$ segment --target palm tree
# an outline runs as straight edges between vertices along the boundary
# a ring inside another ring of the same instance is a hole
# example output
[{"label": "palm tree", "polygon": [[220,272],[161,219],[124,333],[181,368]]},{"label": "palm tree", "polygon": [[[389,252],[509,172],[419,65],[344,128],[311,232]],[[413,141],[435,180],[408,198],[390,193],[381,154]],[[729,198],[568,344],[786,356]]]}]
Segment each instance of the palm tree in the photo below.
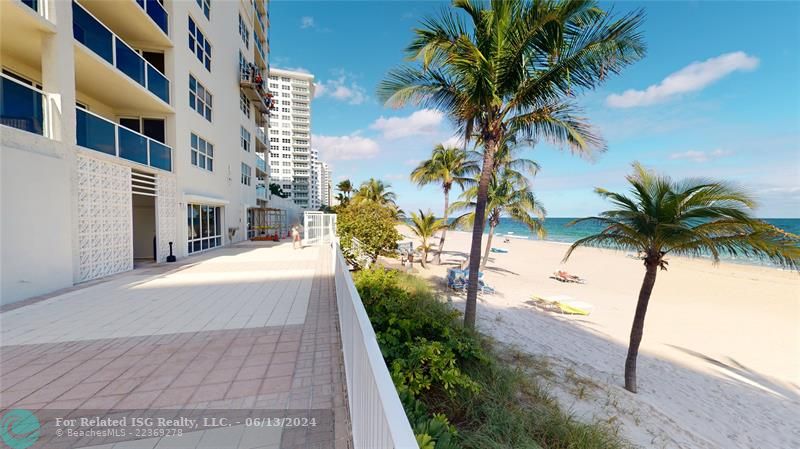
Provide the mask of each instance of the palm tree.
[{"label": "palm tree", "polygon": [[351,194],[353,190],[351,182],[349,179],[345,179],[341,181],[336,185],[336,190],[338,190],[344,197],[349,199]]},{"label": "palm tree", "polygon": [[[433,183],[440,183],[444,194],[443,222],[448,225],[449,194],[453,184],[458,184],[463,190],[464,184],[473,181],[469,176],[478,172],[478,166],[470,160],[467,152],[457,147],[446,147],[441,143],[434,147],[430,159],[421,162],[411,173],[411,181],[421,186]],[[447,226],[442,228],[437,252],[434,261],[437,265],[441,263],[441,256],[446,238]]]},{"label": "palm tree", "polygon": [[633,163],[634,173],[626,178],[632,187],[630,196],[598,188],[594,191],[612,203],[616,207],[597,216],[575,220],[571,224],[587,221],[594,222],[604,227],[601,232],[578,240],[571,245],[564,258],[565,262],[579,246],[598,246],[637,251],[645,264],[645,275],[639,294],[633,321],[625,367],[625,388],[633,393],[637,392],[636,363],[646,312],[658,270],[667,270],[666,255],[710,255],[716,264],[721,254],[753,256],[768,259],[782,266],[798,269],[800,261],[800,237],[785,232],[753,217],[750,213],[756,204],[749,194],[726,183],[703,179],[692,179],[676,182],[647,170],[637,163]]},{"label": "palm tree", "polygon": [[429,239],[438,231],[446,226],[446,222],[442,219],[436,219],[432,211],[429,210],[427,214],[419,210],[419,214],[412,212],[410,227],[412,232],[421,239],[421,247],[423,254],[421,261],[423,268],[426,266],[428,256],[431,246]]},{"label": "palm tree", "polygon": [[455,122],[466,141],[473,140],[485,147],[476,198],[476,216],[472,232],[468,292],[464,318],[465,327],[474,328],[476,318],[477,278],[488,190],[494,167],[495,152],[509,137],[532,141],[547,140],[582,155],[604,150],[605,143],[582,117],[572,98],[581,90],[596,88],[610,74],[615,74],[644,55],[645,49],[639,31],[644,14],[636,11],[618,19],[602,10],[595,1],[573,0],[538,1],[514,0],[493,0],[488,3],[477,0],[453,0],[453,9],[443,10],[439,16],[425,19],[415,31],[415,36],[406,50],[411,64],[392,70],[378,87],[378,94],[387,104],[397,107],[416,104],[441,110]]},{"label": "palm tree", "polygon": [[[508,216],[524,224],[541,238],[546,234],[543,224],[546,211],[529,188],[527,180],[521,181],[515,172],[504,170],[492,177],[487,194],[487,218],[489,226],[489,233],[483,257],[480,264],[480,269],[484,269],[488,261],[493,237],[496,228],[500,223],[503,216]],[[476,199],[478,191],[477,186],[473,186],[465,191],[461,196],[461,200],[453,203],[452,210],[474,209],[473,211],[460,216],[456,219],[454,224],[468,223],[474,223],[475,219]]]},{"label": "palm tree", "polygon": [[396,207],[396,194],[390,190],[391,185],[375,178],[371,178],[367,181],[363,182],[353,196],[353,201],[357,202],[364,201],[373,201],[382,205]]}]

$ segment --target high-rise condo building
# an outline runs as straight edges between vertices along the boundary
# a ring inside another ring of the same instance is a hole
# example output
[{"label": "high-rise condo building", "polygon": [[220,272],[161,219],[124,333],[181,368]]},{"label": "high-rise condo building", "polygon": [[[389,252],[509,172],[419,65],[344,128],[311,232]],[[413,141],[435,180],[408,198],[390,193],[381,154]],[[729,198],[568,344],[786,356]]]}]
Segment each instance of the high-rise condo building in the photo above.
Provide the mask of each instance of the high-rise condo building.
[{"label": "high-rise condo building", "polygon": [[305,209],[316,209],[320,206],[313,200],[312,171],[316,156],[311,151],[311,103],[314,93],[314,76],[308,73],[271,68],[268,87],[274,102],[274,109],[270,117],[268,135],[270,147],[268,161],[271,182],[279,184],[284,192],[289,194],[294,203]]}]

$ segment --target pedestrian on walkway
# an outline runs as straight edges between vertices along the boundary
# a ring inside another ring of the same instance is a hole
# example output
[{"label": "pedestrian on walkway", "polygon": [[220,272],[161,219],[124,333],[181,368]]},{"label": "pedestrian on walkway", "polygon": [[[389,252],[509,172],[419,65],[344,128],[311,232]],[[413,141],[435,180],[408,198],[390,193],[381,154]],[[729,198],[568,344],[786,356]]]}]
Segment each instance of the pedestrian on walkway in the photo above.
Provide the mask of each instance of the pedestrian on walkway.
[{"label": "pedestrian on walkway", "polygon": [[295,224],[292,228],[292,232],[293,248],[296,249],[301,248],[302,250],[302,244],[300,234],[300,226],[299,224]]}]

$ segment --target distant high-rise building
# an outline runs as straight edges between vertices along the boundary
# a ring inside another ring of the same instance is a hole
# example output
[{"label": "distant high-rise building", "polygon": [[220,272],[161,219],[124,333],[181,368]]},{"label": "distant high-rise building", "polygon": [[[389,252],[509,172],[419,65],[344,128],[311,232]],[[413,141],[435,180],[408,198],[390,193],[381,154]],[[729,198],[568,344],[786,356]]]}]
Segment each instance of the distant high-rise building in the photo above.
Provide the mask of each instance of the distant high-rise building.
[{"label": "distant high-rise building", "polygon": [[332,191],[333,189],[332,172],[328,164],[324,162],[319,162],[317,165],[318,178],[319,180],[318,185],[320,202],[321,206],[333,206],[333,195]]},{"label": "distant high-rise building", "polygon": [[318,201],[314,202],[313,195],[316,181],[312,182],[316,155],[311,152],[311,111],[310,107],[314,92],[313,75],[308,73],[271,68],[269,74],[268,87],[273,96],[274,106],[269,120],[268,135],[270,147],[268,160],[270,181],[279,184],[282,188],[298,206],[308,209],[319,209]]}]

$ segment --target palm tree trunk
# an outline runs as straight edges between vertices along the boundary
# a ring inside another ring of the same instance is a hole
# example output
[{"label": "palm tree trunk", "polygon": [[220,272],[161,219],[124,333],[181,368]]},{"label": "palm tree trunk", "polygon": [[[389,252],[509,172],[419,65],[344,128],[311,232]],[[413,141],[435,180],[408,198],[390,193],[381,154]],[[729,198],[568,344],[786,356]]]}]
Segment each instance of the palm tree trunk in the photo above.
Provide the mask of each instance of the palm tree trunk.
[{"label": "palm tree trunk", "polygon": [[[425,269],[428,256],[428,252],[427,250],[423,250],[421,261],[421,265],[423,269],[424,267]],[[427,243],[426,244],[427,246]]]},{"label": "palm tree trunk", "polygon": [[469,329],[474,329],[476,321],[478,284],[478,276],[480,268],[482,236],[486,218],[486,209],[488,189],[494,166],[494,157],[497,147],[497,141],[487,141],[485,147],[483,165],[479,181],[476,201],[475,214],[469,258],[469,264],[467,294],[464,317],[464,326]]},{"label": "palm tree trunk", "polygon": [[441,264],[441,257],[448,227],[449,225],[448,220],[449,198],[449,187],[444,187],[444,196],[445,196],[443,217],[446,227],[443,228],[439,243],[438,250],[434,259],[434,263],[438,265]]},{"label": "palm tree trunk", "polygon": [[493,236],[496,227],[492,224],[490,224],[489,234],[487,240],[487,245],[484,251],[484,255],[480,267],[481,270],[485,269],[486,264],[487,264],[490,253]]},{"label": "palm tree trunk", "polygon": [[646,264],[646,273],[640,291],[631,331],[628,351],[625,363],[625,389],[633,393],[637,393],[636,364],[639,348],[643,335],[643,329],[646,312],[651,294],[656,280],[658,264]]}]

